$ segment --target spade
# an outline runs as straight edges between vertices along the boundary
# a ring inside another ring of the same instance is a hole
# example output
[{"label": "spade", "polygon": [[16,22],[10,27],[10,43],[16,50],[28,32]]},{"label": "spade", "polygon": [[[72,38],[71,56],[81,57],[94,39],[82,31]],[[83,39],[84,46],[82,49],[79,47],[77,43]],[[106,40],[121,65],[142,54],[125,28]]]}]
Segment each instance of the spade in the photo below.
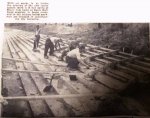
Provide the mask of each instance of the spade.
[{"label": "spade", "polygon": [[46,86],[43,90],[43,92],[50,92],[52,90],[53,86],[52,85],[52,80],[55,78],[52,77],[48,86]]},{"label": "spade", "polygon": [[[54,79],[54,75],[56,74],[53,74],[50,81],[49,85],[47,86],[43,89],[43,92],[50,92],[52,90],[53,86],[52,85],[52,80]],[[48,77],[47,79],[49,79]],[[56,69],[55,70],[56,72]]]}]

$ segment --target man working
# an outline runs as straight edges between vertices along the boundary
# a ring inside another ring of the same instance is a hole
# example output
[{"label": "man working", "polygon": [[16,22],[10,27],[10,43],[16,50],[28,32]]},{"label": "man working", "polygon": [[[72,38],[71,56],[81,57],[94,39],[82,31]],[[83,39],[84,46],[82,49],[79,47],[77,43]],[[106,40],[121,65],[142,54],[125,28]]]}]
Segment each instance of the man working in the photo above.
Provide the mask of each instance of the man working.
[{"label": "man working", "polygon": [[51,41],[52,41],[56,50],[57,50],[58,46],[60,50],[61,46],[60,48],[60,42],[62,42],[62,39],[60,38],[55,37],[51,37]]},{"label": "man working", "polygon": [[79,46],[79,43],[83,40],[80,38],[76,38],[76,39],[70,42],[69,45],[69,49],[70,51],[74,49],[78,46]]},{"label": "man working", "polygon": [[50,38],[48,36],[45,43],[44,54],[44,58],[48,59],[46,58],[48,58],[47,54],[49,49],[50,49],[49,54],[49,55],[53,55],[54,51],[54,45]]},{"label": "man working", "polygon": [[78,48],[76,48],[72,50],[69,52],[68,53],[66,57],[66,62],[68,63],[68,67],[75,69],[78,69],[79,62],[80,63],[87,67],[88,69],[89,67],[89,66],[83,62],[83,61],[80,55],[82,53],[85,51],[85,46],[83,44],[79,44]]},{"label": "man working", "polygon": [[58,46],[60,50],[61,46],[60,48],[60,42],[62,42],[62,39],[61,38],[58,38],[54,39],[55,50],[56,49],[57,51]]},{"label": "man working", "polygon": [[40,38],[40,34],[41,28],[40,30],[39,25],[37,25],[36,28],[35,34],[35,38],[34,43],[33,50],[36,50],[38,47]]},{"label": "man working", "polygon": [[72,41],[69,43],[69,47],[65,49],[62,53],[62,55],[60,57],[59,61],[63,61],[63,59],[67,54],[68,52],[76,48],[77,46],[78,48],[79,42],[77,41]]}]

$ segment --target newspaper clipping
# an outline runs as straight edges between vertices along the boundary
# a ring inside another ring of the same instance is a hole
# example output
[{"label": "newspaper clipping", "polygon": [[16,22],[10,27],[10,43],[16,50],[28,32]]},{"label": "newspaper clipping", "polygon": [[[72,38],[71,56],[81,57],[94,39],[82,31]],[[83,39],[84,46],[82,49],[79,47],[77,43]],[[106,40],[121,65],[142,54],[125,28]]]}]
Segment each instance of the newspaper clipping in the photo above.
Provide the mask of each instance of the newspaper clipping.
[{"label": "newspaper clipping", "polygon": [[[137,116],[142,117],[142,116],[149,117],[150,113],[149,105],[150,107],[150,54],[149,23],[147,22],[138,23],[110,22],[74,22],[70,20],[59,22],[50,20],[52,12],[50,12],[52,2],[47,0],[31,1],[25,0],[17,1],[10,0],[5,3],[6,12],[3,25],[2,38],[1,60],[0,101],[0,117],[64,117],[90,117],[129,118]],[[65,19],[65,15],[62,14],[61,18]],[[71,11],[70,18],[74,12]],[[58,5],[56,9],[61,6]],[[72,7],[64,3],[67,6]]]}]

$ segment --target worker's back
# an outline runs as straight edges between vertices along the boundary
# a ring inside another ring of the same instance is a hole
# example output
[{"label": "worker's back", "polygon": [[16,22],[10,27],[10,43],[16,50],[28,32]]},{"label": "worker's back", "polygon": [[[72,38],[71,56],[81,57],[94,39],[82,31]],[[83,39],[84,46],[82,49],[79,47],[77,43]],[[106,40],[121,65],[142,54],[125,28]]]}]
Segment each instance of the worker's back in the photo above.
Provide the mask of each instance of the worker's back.
[{"label": "worker's back", "polygon": [[68,52],[67,56],[71,57],[72,58],[77,58],[78,55],[80,55],[79,48],[75,48],[77,49],[74,49],[69,52]]},{"label": "worker's back", "polygon": [[54,46],[54,45],[50,38],[47,38],[46,41],[45,45],[48,46]]}]

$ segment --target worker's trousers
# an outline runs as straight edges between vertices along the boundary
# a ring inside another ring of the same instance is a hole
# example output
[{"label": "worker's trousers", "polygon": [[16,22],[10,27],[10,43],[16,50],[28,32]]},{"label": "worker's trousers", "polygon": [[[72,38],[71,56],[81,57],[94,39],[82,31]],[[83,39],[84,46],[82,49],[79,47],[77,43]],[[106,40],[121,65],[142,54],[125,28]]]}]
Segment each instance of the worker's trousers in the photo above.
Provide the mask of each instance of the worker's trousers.
[{"label": "worker's trousers", "polygon": [[37,48],[39,45],[40,35],[35,35],[35,37],[33,49],[37,49]]},{"label": "worker's trousers", "polygon": [[45,44],[44,55],[45,56],[47,56],[48,51],[50,48],[49,55],[53,55],[54,51],[54,46],[46,45]]},{"label": "worker's trousers", "polygon": [[79,61],[78,62],[77,58],[73,58],[68,56],[66,56],[66,62],[69,64],[67,66],[74,69],[78,69]]}]

